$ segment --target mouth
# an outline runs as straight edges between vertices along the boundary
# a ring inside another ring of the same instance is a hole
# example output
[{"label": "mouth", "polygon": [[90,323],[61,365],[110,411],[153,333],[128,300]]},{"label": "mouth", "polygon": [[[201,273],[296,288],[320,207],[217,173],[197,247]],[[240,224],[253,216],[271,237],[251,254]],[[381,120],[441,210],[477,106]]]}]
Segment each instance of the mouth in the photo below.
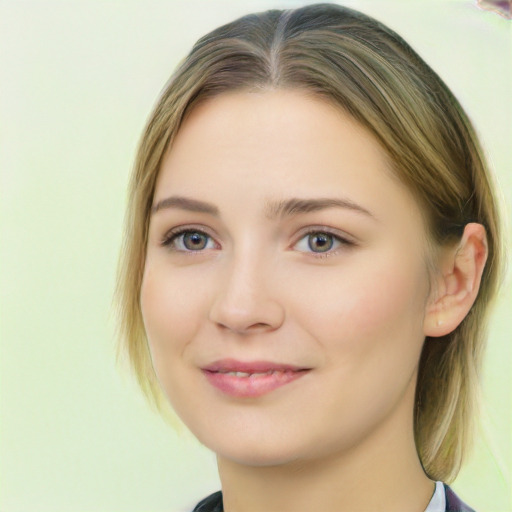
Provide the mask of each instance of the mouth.
[{"label": "mouth", "polygon": [[263,395],[292,382],[307,374],[312,369],[285,364],[264,361],[246,362],[225,359],[211,364],[201,369],[210,384],[225,394],[237,397],[257,397]]}]

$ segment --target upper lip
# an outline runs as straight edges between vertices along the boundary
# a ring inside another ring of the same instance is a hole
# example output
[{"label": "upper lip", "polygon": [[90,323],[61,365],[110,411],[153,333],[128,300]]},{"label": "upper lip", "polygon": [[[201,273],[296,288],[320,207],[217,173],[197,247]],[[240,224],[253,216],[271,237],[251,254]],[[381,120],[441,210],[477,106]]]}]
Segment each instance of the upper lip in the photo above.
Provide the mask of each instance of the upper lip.
[{"label": "upper lip", "polygon": [[245,362],[232,359],[223,359],[214,362],[206,366],[202,367],[202,370],[213,372],[234,372],[255,373],[259,372],[262,373],[270,371],[293,371],[308,370],[310,368],[276,362],[262,361],[249,361]]}]

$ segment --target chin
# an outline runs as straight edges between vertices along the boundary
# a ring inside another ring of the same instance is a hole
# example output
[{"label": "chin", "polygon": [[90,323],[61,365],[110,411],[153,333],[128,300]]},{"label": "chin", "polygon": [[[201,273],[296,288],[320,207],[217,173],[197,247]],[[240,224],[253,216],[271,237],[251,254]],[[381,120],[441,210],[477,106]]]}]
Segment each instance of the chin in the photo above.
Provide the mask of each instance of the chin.
[{"label": "chin", "polygon": [[312,458],[311,450],[308,450],[307,443],[302,443],[298,440],[294,440],[289,438],[285,440],[281,437],[277,435],[270,440],[269,434],[257,434],[250,436],[232,432],[228,435],[224,434],[222,439],[213,437],[210,431],[206,436],[202,437],[198,435],[196,436],[202,444],[214,452],[219,457],[242,465],[259,467],[285,465],[303,459]]},{"label": "chin", "polygon": [[266,467],[281,466],[293,463],[300,459],[300,456],[296,453],[276,453],[276,451],[271,449],[262,451],[260,446],[247,450],[240,450],[218,451],[215,452],[217,456],[231,461],[240,465],[255,467]]}]

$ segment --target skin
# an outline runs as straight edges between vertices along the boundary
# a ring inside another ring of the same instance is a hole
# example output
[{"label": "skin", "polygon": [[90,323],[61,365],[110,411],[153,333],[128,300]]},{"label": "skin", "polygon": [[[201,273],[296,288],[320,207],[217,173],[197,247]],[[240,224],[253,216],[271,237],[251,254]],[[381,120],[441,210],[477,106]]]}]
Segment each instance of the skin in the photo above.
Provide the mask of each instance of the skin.
[{"label": "skin", "polygon": [[[197,106],[185,120],[162,164],[152,204],[162,206],[151,215],[141,305],[155,372],[174,409],[199,440],[217,454],[226,512],[273,511],[425,511],[435,485],[424,473],[416,451],[413,434],[413,404],[419,358],[425,335],[439,336],[453,329],[467,312],[476,294],[485,258],[485,234],[479,225],[467,227],[462,245],[440,253],[438,281],[432,286],[426,263],[428,246],[421,213],[410,193],[392,176],[386,155],[372,136],[345,114],[322,101],[295,90],[224,94]],[[226,396],[207,381],[200,368],[222,358],[275,361],[313,369],[300,379],[257,398]],[[359,207],[333,207],[283,216],[270,216],[268,204],[291,199],[337,198]],[[161,201],[178,196],[210,203],[218,213],[191,210]],[[172,237],[168,232],[178,227],[205,233],[198,246],[186,245],[183,236]],[[307,231],[327,232],[328,252],[317,253],[314,236]]]}]

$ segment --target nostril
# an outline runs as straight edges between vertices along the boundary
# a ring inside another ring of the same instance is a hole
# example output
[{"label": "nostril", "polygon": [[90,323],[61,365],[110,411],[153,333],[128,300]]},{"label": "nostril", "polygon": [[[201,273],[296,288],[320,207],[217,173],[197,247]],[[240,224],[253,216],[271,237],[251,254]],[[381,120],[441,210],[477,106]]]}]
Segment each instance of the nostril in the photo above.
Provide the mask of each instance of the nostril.
[{"label": "nostril", "polygon": [[249,329],[266,328],[270,327],[269,324],[263,323],[258,323],[249,327]]},{"label": "nostril", "polygon": [[246,333],[250,333],[256,331],[271,330],[275,329],[269,324],[261,322],[248,325],[238,325],[238,326],[233,323],[226,323],[218,322],[217,324],[220,329],[224,330],[228,330],[242,334]]}]

